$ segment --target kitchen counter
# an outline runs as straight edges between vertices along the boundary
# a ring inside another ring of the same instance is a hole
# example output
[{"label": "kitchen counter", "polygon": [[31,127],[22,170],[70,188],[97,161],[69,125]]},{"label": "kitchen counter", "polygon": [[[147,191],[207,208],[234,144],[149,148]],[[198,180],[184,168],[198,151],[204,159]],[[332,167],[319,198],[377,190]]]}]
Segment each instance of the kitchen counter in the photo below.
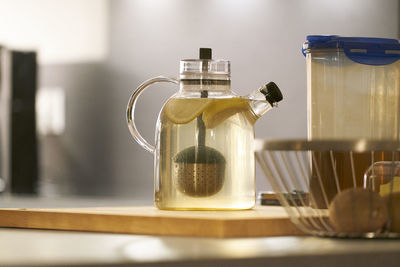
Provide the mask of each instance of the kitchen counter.
[{"label": "kitchen counter", "polygon": [[[0,266],[143,266],[244,266],[327,266],[369,266],[400,266],[400,240],[382,240],[340,239],[309,237],[234,238],[224,239],[134,235],[40,230],[0,228]],[[132,205],[132,201],[66,200],[51,201],[47,199],[11,198],[0,198],[0,207],[52,207],[81,206],[101,206],[105,204]],[[149,204],[144,201],[135,204]]]}]

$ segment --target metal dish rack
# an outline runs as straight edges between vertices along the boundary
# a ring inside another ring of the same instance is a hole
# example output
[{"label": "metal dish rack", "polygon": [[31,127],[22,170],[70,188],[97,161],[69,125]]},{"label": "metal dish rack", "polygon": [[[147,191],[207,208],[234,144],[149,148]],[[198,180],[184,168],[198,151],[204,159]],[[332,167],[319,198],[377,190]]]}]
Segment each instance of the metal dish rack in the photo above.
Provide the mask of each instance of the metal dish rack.
[{"label": "metal dish rack", "polygon": [[[393,141],[359,140],[278,140],[270,141],[256,138],[255,145],[255,156],[261,167],[265,176],[293,223],[306,233],[319,236],[361,238],[399,238],[400,208],[399,200],[400,186],[397,176],[400,171],[400,142]],[[383,216],[376,217],[378,203]],[[338,227],[344,223],[346,227]],[[345,209],[337,211],[338,207]],[[380,225],[375,221],[379,219]]]}]

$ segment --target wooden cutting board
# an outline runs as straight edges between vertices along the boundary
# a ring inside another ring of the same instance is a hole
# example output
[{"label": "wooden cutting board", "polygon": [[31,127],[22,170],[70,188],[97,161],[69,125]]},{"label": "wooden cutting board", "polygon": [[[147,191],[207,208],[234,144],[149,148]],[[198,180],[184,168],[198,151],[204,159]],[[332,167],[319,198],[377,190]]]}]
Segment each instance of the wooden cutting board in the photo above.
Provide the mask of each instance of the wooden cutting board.
[{"label": "wooden cutting board", "polygon": [[142,207],[111,207],[89,208],[23,209],[0,209],[0,227],[70,230],[103,232],[160,235],[194,236],[201,237],[247,237],[270,236],[299,235],[303,234],[289,219],[283,207],[257,206],[253,210],[237,211],[167,211],[148,206]]}]

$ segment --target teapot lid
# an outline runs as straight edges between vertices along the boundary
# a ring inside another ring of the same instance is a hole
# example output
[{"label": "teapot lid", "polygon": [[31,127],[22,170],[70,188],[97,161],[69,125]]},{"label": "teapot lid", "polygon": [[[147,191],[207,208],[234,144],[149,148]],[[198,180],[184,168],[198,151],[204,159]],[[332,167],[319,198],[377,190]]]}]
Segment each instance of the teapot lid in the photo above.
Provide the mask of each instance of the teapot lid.
[{"label": "teapot lid", "polygon": [[193,80],[200,79],[223,80],[230,80],[230,62],[226,60],[216,60],[212,59],[212,48],[199,48],[199,59],[184,59],[180,61],[180,79],[186,79]]}]

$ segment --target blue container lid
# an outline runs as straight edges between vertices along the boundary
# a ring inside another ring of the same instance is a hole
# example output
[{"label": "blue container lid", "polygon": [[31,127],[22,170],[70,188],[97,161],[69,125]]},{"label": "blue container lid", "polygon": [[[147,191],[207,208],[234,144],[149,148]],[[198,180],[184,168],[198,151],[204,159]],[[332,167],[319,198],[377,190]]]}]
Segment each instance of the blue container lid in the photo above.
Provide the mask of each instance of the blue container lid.
[{"label": "blue container lid", "polygon": [[308,35],[306,39],[307,40],[303,45],[302,51],[304,55],[314,49],[342,49],[347,57],[353,61],[361,64],[372,65],[388,65],[400,59],[400,44],[397,39],[379,38],[357,37],[343,37],[336,35],[329,35],[325,36],[321,35]]}]

